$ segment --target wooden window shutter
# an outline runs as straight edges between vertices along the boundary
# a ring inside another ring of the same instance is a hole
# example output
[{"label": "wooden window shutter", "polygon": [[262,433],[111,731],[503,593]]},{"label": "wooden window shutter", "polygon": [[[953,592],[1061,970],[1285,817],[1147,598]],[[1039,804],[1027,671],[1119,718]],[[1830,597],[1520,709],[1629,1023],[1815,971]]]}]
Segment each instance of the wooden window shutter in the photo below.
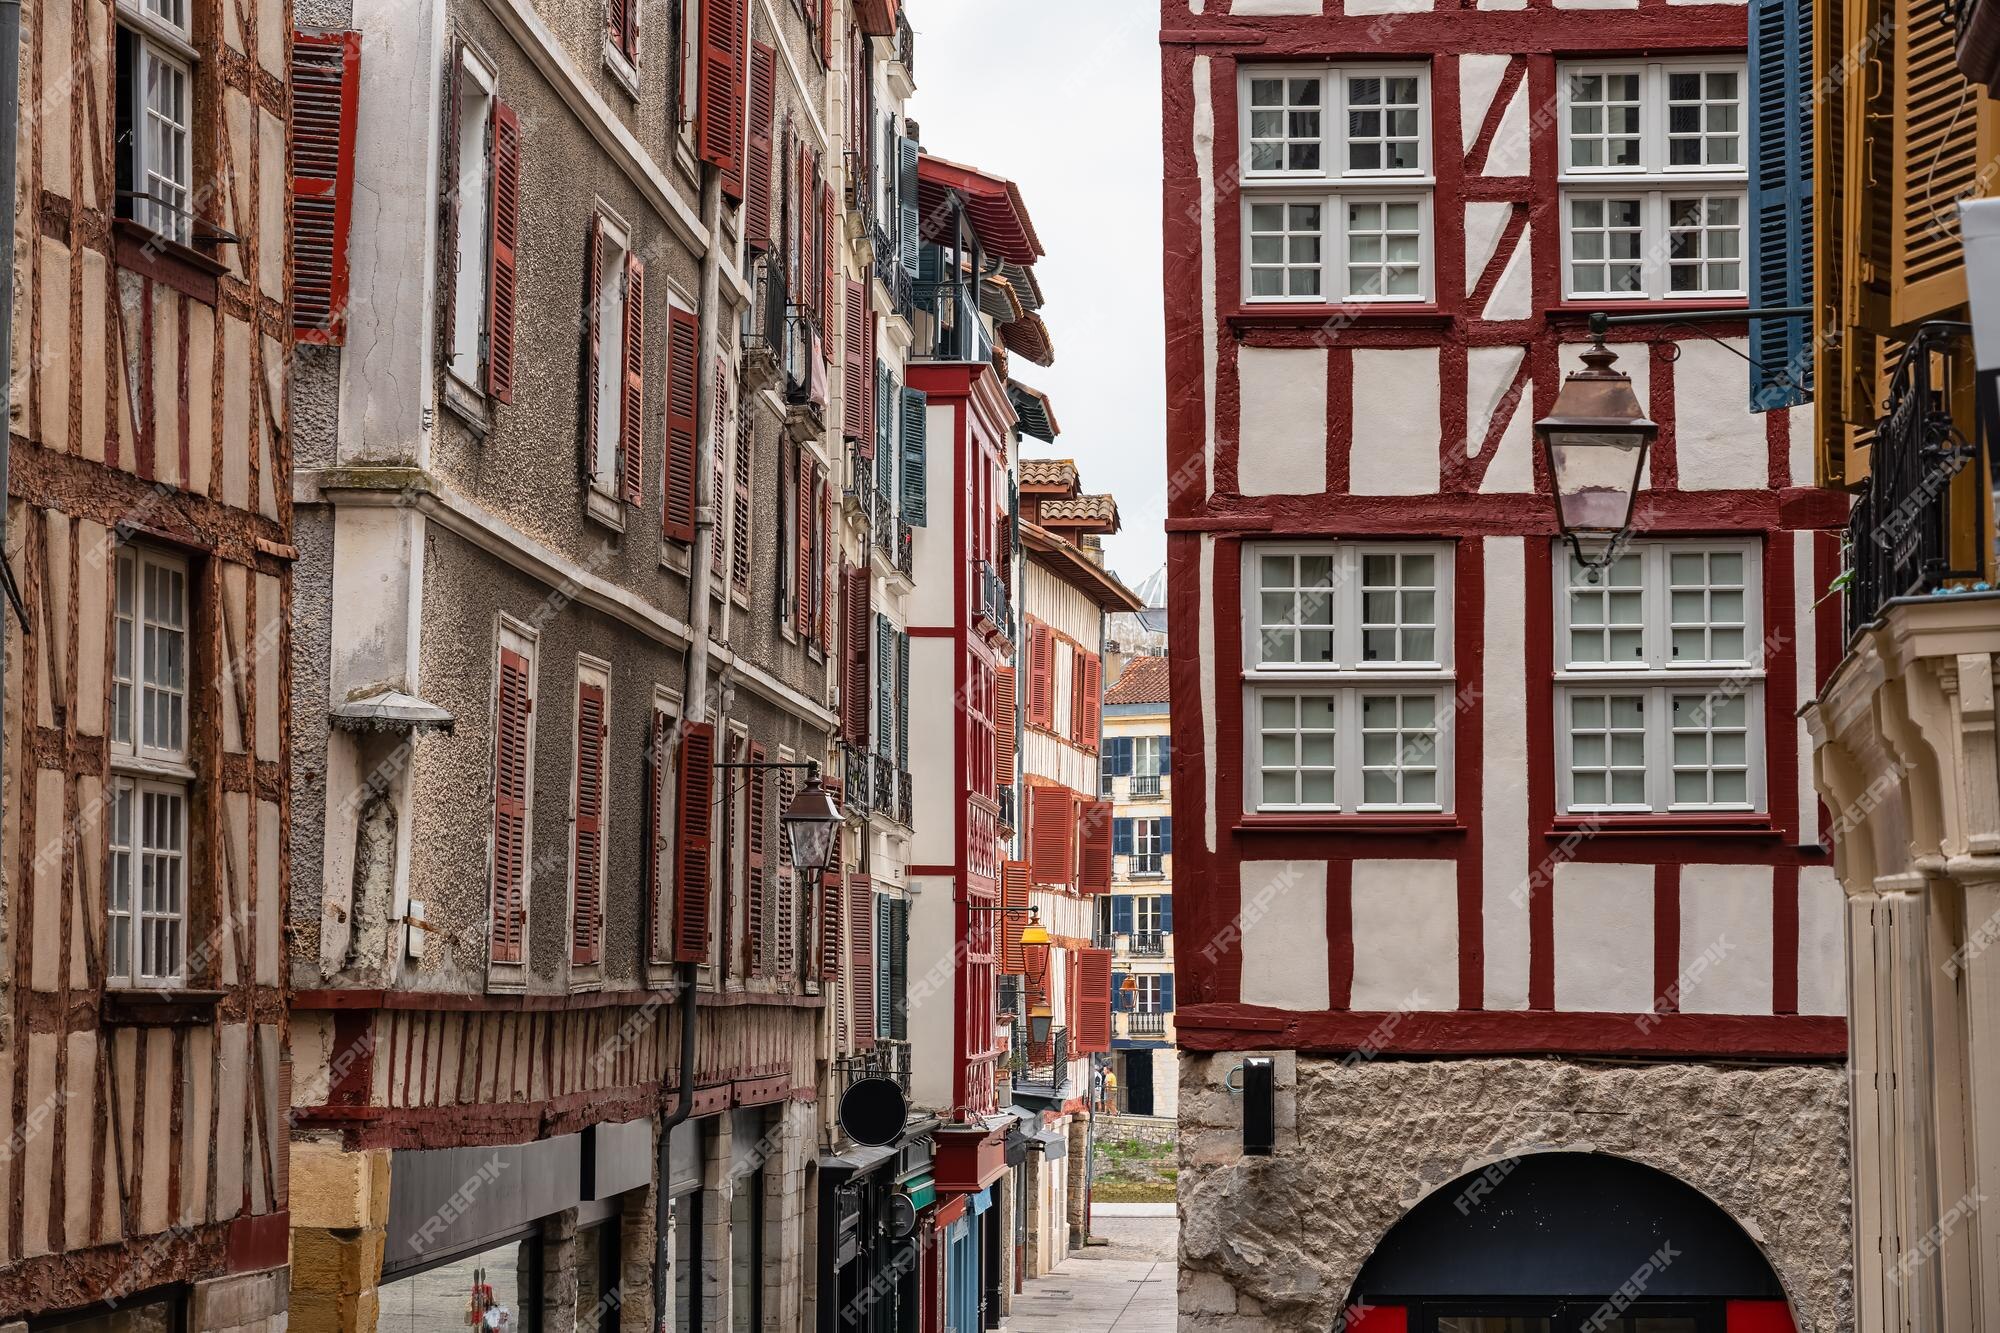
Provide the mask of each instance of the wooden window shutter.
[{"label": "wooden window shutter", "polygon": [[1068,887],[1075,883],[1074,836],[1077,824],[1072,794],[1065,788],[1049,786],[1033,786],[1028,789],[1028,849],[1033,882],[1037,884]]},{"label": "wooden window shutter", "polygon": [[599,322],[602,314],[599,301],[604,259],[604,224],[602,218],[593,216],[586,251],[583,333],[585,341],[582,360],[584,373],[582,435],[579,459],[581,474],[586,478],[594,478],[597,458],[596,446],[599,412],[607,408],[599,403]]},{"label": "wooden window shutter", "polygon": [[996,668],[995,681],[995,706],[993,722],[995,733],[995,750],[997,781],[1002,787],[1012,782],[1017,760],[1017,713],[1018,707],[1016,669],[1010,665]]},{"label": "wooden window shutter", "polygon": [[1088,656],[1081,646],[1071,645],[1069,650],[1070,666],[1070,714],[1068,732],[1069,739],[1080,746],[1087,742],[1088,709],[1086,661]]},{"label": "wooden window shutter", "polygon": [[1891,324],[1902,325],[1941,314],[1967,300],[1962,245],[1954,213],[1957,200],[1982,195],[1980,128],[1989,118],[1981,109],[1980,90],[1965,80],[1956,62],[1956,27],[1937,18],[1934,7],[1921,0],[1896,0],[1890,84],[1902,109],[1875,131],[1892,136],[1892,160],[1889,178],[1894,210],[1889,281]]},{"label": "wooden window shutter", "polygon": [[830,68],[832,59],[832,30],[833,8],[832,0],[816,0],[817,8],[817,30],[821,63],[823,67]]},{"label": "wooden window shutter", "polygon": [[1048,626],[1032,622],[1029,627],[1028,725],[1047,730],[1054,730],[1054,638]]},{"label": "wooden window shutter", "polygon": [[914,278],[919,273],[921,254],[921,218],[919,174],[921,147],[913,138],[898,138],[897,145],[899,231],[900,255],[905,272]]},{"label": "wooden window shutter", "polygon": [[[860,442],[864,457],[872,457],[878,414],[886,409],[877,395],[876,369],[878,362],[877,326],[871,310],[864,315],[863,326],[864,341],[863,360],[863,431]],[[872,290],[872,284],[865,278],[863,282],[864,300]]]},{"label": "wooden window shutter", "polygon": [[834,332],[832,324],[836,275],[838,222],[834,192],[830,180],[823,179],[821,185],[821,232],[822,242],[820,287],[825,332],[830,342]]},{"label": "wooden window shutter", "polygon": [[730,574],[732,587],[738,595],[748,596],[751,582],[752,490],[754,474],[754,434],[752,413],[745,411],[738,414],[737,444],[733,472],[733,496],[730,553]]},{"label": "wooden window shutter", "polygon": [[850,279],[845,282],[846,306],[844,376],[843,433],[848,441],[863,442],[871,436],[864,421],[867,399],[867,380],[873,366],[865,364],[867,341],[864,326],[872,321],[864,283]]},{"label": "wooden window shutter", "polygon": [[802,444],[796,451],[797,462],[794,504],[796,513],[797,559],[795,626],[801,640],[813,638],[816,560],[817,512],[812,459]]},{"label": "wooden window shutter", "polygon": [[[789,841],[780,825],[777,836],[776,898],[772,936],[774,973],[789,982],[797,981],[797,913],[798,875],[791,862]],[[790,807],[797,792],[798,775],[795,769],[776,769],[779,816]]]},{"label": "wooden window shutter", "polygon": [[[769,964],[766,936],[767,838],[767,781],[769,770],[754,767],[746,771],[748,818],[745,888],[745,919],[750,971],[763,976]],[[749,747],[748,760],[753,765],[765,762],[766,750],[762,745],[754,743]]]},{"label": "wooden window shutter", "polygon": [[1111,950],[1086,947],[1077,952],[1074,976],[1076,980],[1072,1048],[1078,1054],[1108,1053],[1111,1043]]},{"label": "wooden window shutter", "polygon": [[1002,934],[999,969],[1002,974],[1019,976],[1025,973],[1025,952],[1022,937],[1029,920],[1030,903],[1030,868],[1027,862],[1008,861],[1003,864],[1001,879],[1001,906],[1007,910],[1002,917]]},{"label": "wooden window shutter", "polygon": [[654,709],[648,746],[644,797],[646,842],[645,886],[647,890],[644,914],[646,941],[644,957],[651,961],[663,961],[671,956],[671,942],[665,938],[666,898],[670,882],[667,866],[669,812],[666,807],[666,796],[669,786],[669,739],[674,723],[667,713]]},{"label": "wooden window shutter", "polygon": [[674,960],[681,963],[699,963],[707,961],[710,933],[710,906],[713,887],[711,856],[714,821],[716,734],[714,725],[703,722],[684,725],[676,767]]},{"label": "wooden window shutter", "polygon": [[848,885],[849,961],[853,1018],[852,1037],[856,1048],[869,1048],[875,1044],[877,1027],[874,943],[874,925],[875,909],[872,880],[867,875],[855,874]]},{"label": "wooden window shutter", "polygon": [[1084,713],[1083,744],[1092,749],[1099,747],[1101,732],[1102,685],[1102,658],[1097,654],[1086,652],[1082,656],[1083,671],[1081,689]]},{"label": "wooden window shutter", "polygon": [[1107,800],[1082,801],[1078,829],[1081,844],[1079,886],[1084,893],[1105,895],[1111,891],[1113,875],[1113,805]]},{"label": "wooden window shutter", "polygon": [[901,489],[901,515],[911,527],[927,527],[927,393],[905,387],[902,392]]},{"label": "wooden window shutter", "polygon": [[491,956],[494,962],[523,963],[527,837],[528,765],[532,705],[529,661],[526,657],[503,648],[500,652],[496,709],[495,795],[494,803]]},{"label": "wooden window shutter", "polygon": [[754,253],[769,249],[773,219],[773,154],[776,126],[775,95],[777,68],[775,47],[764,43],[753,44],[750,66],[750,119],[748,139],[744,229],[747,247]]},{"label": "wooden window shutter", "polygon": [[729,533],[723,529],[732,512],[729,497],[732,476],[729,459],[729,437],[727,432],[729,379],[726,362],[719,356],[715,362],[712,398],[711,449],[712,511],[716,528],[710,547],[712,572],[719,579],[726,574]]},{"label": "wooden window shutter", "polygon": [[830,868],[822,877],[820,938],[821,956],[818,961],[822,982],[837,982],[840,970],[844,877],[843,873]]},{"label": "wooden window shutter", "polygon": [[669,310],[667,403],[665,435],[663,530],[668,539],[690,544],[694,539],[698,461],[699,320],[694,313],[676,307]]},{"label": "wooden window shutter", "polygon": [[519,235],[522,147],[519,118],[510,106],[496,98],[493,107],[493,132],[490,261],[488,301],[487,389],[494,400],[508,405],[514,402],[515,331],[517,312],[517,252]]},{"label": "wooden window shutter", "polygon": [[700,7],[700,36],[695,139],[700,160],[718,168],[724,175],[726,187],[730,174],[737,174],[740,188],[742,136],[731,131],[741,128],[740,90],[746,10],[741,0],[715,0]]},{"label": "wooden window shutter", "polygon": [[348,246],[351,218],[358,107],[361,39],[359,32],[295,32],[290,76],[291,126],[294,145],[292,185],[294,219],[292,324],[296,342],[336,346],[344,343],[349,277]]},{"label": "wooden window shutter", "polygon": [[637,255],[628,255],[626,263],[621,415],[619,443],[623,498],[626,504],[638,505],[644,502],[643,463],[644,457],[643,434],[645,386],[645,319],[644,306],[645,264]]},{"label": "wooden window shutter", "polygon": [[606,720],[604,687],[586,683],[579,685],[576,742],[576,807],[573,845],[574,865],[574,897],[572,907],[572,964],[592,964],[601,958],[604,799]]},{"label": "wooden window shutter", "polygon": [[818,581],[820,588],[817,640],[822,653],[831,649],[833,632],[833,608],[837,595],[837,565],[831,554],[835,529],[834,495],[831,481],[825,469],[816,464],[815,471],[819,489],[822,540],[818,549]]},{"label": "wooden window shutter", "polygon": [[842,639],[842,741],[851,747],[866,749],[870,734],[869,681],[869,625],[873,618],[871,577],[867,565],[850,565],[845,568]]},{"label": "wooden window shutter", "polygon": [[[1812,305],[1812,194],[1813,110],[1810,26],[1813,20],[1807,0],[1751,0],[1748,65],[1751,88],[1749,221],[1754,230],[1749,251],[1751,304],[1759,308]],[[1750,411],[1793,408],[1811,400],[1813,352],[1812,318],[1753,320],[1751,324]]]},{"label": "wooden window shutter", "polygon": [[895,658],[895,628],[885,614],[877,613],[875,619],[874,667],[875,671],[876,752],[886,758],[893,754],[896,718],[894,688]]},{"label": "wooden window shutter", "polygon": [[636,63],[637,58],[639,21],[641,0],[607,0],[607,24],[610,43],[627,61]]},{"label": "wooden window shutter", "polygon": [[897,768],[907,774],[910,768],[909,750],[910,746],[909,712],[910,694],[910,637],[907,631],[898,631],[896,635],[896,706]]}]

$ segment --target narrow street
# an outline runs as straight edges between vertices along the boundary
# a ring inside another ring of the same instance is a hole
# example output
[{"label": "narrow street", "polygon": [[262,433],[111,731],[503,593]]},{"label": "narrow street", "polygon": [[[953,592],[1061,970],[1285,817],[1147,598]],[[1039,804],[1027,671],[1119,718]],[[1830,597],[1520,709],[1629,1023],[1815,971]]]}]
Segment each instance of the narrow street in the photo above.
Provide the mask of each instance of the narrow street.
[{"label": "narrow street", "polygon": [[1160,1333],[1176,1326],[1176,1220],[1172,1204],[1100,1204],[1093,1211],[1093,1235],[1110,1243],[1071,1254],[1057,1271],[1027,1285],[1006,1325],[1010,1333]]}]

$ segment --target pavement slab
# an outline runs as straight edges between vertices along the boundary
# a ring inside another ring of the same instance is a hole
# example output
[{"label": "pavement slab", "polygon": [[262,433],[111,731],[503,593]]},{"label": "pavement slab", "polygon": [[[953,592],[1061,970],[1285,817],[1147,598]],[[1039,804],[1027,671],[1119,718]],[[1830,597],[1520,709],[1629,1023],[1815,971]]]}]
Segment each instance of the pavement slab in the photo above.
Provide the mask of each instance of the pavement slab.
[{"label": "pavement slab", "polygon": [[1026,1285],[1004,1327],[1011,1333],[1173,1333],[1177,1318],[1176,1293],[1178,1222],[1171,1205],[1094,1209],[1093,1234],[1111,1243],[1071,1253],[1055,1271]]}]

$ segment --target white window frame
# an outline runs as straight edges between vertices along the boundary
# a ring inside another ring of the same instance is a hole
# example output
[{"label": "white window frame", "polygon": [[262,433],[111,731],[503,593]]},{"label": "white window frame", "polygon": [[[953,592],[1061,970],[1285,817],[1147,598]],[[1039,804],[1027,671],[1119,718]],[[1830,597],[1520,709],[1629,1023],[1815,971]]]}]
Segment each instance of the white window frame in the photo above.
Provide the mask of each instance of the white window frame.
[{"label": "white window frame", "polygon": [[[1238,155],[1240,190],[1240,289],[1245,305],[1427,304],[1435,300],[1435,244],[1432,95],[1427,65],[1364,62],[1340,65],[1244,66],[1238,76]],[[1350,292],[1347,213],[1349,203],[1416,202],[1419,210],[1418,281],[1415,293]],[[1307,295],[1253,293],[1251,211],[1254,204],[1317,204],[1321,209],[1319,293]],[[1318,169],[1253,169],[1251,95],[1254,80],[1320,78],[1320,165]],[[1348,165],[1350,143],[1347,88],[1359,78],[1414,78],[1417,83],[1417,166],[1409,168],[1353,168]]]},{"label": "white window frame", "polygon": [[[1563,296],[1568,300],[1705,301],[1747,297],[1749,247],[1753,242],[1748,213],[1749,80],[1745,59],[1733,55],[1650,60],[1564,62],[1558,69],[1558,172]],[[1668,91],[1671,74],[1728,72],[1737,76],[1736,164],[1669,165]],[[1637,166],[1605,165],[1571,166],[1572,79],[1578,75],[1638,75],[1640,79],[1640,159]],[[1591,198],[1639,200],[1641,221],[1639,256],[1642,290],[1630,292],[1606,291],[1579,286],[1575,281],[1571,202]],[[1678,199],[1724,195],[1737,200],[1737,285],[1674,291],[1671,285],[1674,268],[1670,245],[1675,230],[1671,204]]]},{"label": "white window frame", "polygon": [[678,886],[676,875],[676,803],[679,774],[676,764],[682,721],[682,697],[677,691],[656,684],[653,692],[652,719],[656,728],[664,718],[666,742],[661,758],[661,770],[654,775],[653,837],[654,894],[656,915],[653,926],[656,938],[647,941],[648,961],[663,961],[671,957]]},{"label": "white window frame", "polygon": [[[1165,840],[1162,830],[1164,816],[1132,816],[1131,851],[1128,860],[1128,879],[1151,879],[1163,877],[1165,873]],[[1152,864],[1145,864],[1145,858],[1151,858]]]},{"label": "white window frame", "polygon": [[[106,985],[117,988],[163,989],[183,987],[188,983],[188,928],[191,885],[191,811],[195,773],[190,764],[194,582],[186,559],[150,546],[123,545],[116,551],[110,612],[113,618],[113,715],[109,732],[110,779],[104,813],[108,826]],[[179,689],[148,686],[148,621],[180,639]],[[178,866],[177,900],[167,906],[147,905],[145,862],[161,858]],[[148,595],[149,574],[155,572],[180,579],[179,625],[159,621]],[[160,698],[177,717],[178,744],[159,745],[145,739],[148,697]],[[176,801],[179,808],[168,838],[143,839],[143,811],[149,799]],[[142,944],[150,924],[163,923],[174,965],[165,969],[142,965]],[[129,608],[124,594],[128,572],[131,580]]]},{"label": "white window frame", "polygon": [[[1454,599],[1452,545],[1438,542],[1255,542],[1244,547],[1242,570],[1243,735],[1247,813],[1445,813],[1453,810],[1453,719],[1457,706],[1452,626]],[[1366,800],[1362,716],[1365,697],[1429,695],[1434,701],[1435,745],[1419,768],[1435,768],[1435,801],[1382,803]],[[1333,560],[1327,584],[1331,603],[1332,660],[1327,662],[1263,661],[1260,562],[1265,557],[1325,556]],[[1364,562],[1370,555],[1420,555],[1433,558],[1432,611],[1433,657],[1424,661],[1374,661],[1363,658]],[[1279,800],[1266,799],[1262,758],[1262,704],[1269,697],[1331,698],[1334,704],[1333,801]]]},{"label": "white window frame", "polygon": [[497,102],[497,74],[468,46],[461,46],[457,76],[456,172],[458,177],[448,184],[456,201],[452,319],[446,363],[450,378],[476,398],[484,397],[482,368],[486,359],[487,317],[491,299],[491,187],[491,141],[494,107]]},{"label": "white window frame", "polygon": [[1162,973],[1132,973],[1136,984],[1133,996],[1133,1006],[1131,1012],[1135,1014],[1161,1014],[1165,1012],[1163,1005],[1164,1001]]},{"label": "white window frame", "polygon": [[[1761,543],[1754,539],[1718,536],[1634,542],[1624,554],[1640,561],[1642,656],[1635,664],[1570,659],[1572,556],[1558,545],[1554,562],[1556,735],[1559,807],[1567,815],[1625,814],[1692,815],[1761,813],[1768,809],[1768,776],[1763,733],[1766,674]],[[1673,706],[1676,695],[1739,697],[1745,702],[1746,800],[1738,803],[1679,802],[1674,799]],[[1643,703],[1645,798],[1640,802],[1580,803],[1576,798],[1571,743],[1573,706],[1579,695],[1641,695]],[[1743,559],[1743,655],[1736,658],[1677,659],[1673,653],[1670,566],[1673,555],[1735,553]]]},{"label": "white window frame", "polygon": [[[156,174],[183,195],[180,208],[148,198],[132,198],[131,218],[160,236],[184,245],[192,240],[194,197],[193,148],[198,52],[194,44],[190,0],[117,0],[116,19],[133,37],[136,60],[126,75],[135,82],[130,94],[135,120],[131,142],[132,186],[135,195],[152,195],[152,180]],[[178,76],[180,93],[179,120],[172,125],[180,133],[177,160],[163,163],[154,153],[153,112],[147,90],[154,69],[164,69]]]},{"label": "white window frame", "polygon": [[1164,895],[1155,893],[1133,895],[1133,937],[1156,936],[1164,934],[1163,924],[1164,920],[1163,899]]},{"label": "white window frame", "polygon": [[[594,215],[601,239],[597,287],[592,296],[596,304],[596,384],[595,438],[591,442],[590,491],[597,502],[591,506],[592,515],[618,526],[623,524],[620,445],[623,425],[627,263],[631,250],[630,232],[620,218],[601,206]],[[726,535],[718,525],[716,540],[722,541]]]}]

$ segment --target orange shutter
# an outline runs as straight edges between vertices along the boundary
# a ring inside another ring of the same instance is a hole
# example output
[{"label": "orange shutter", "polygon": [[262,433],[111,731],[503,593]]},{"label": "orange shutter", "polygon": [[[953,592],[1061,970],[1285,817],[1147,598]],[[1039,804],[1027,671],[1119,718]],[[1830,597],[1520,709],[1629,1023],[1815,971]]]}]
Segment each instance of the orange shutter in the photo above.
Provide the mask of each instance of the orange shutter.
[{"label": "orange shutter", "polygon": [[361,43],[359,32],[295,32],[291,71],[294,223],[293,250],[294,299],[292,321],[296,341],[330,345],[343,344],[349,279],[347,251],[352,208]]},{"label": "orange shutter", "polygon": [[711,846],[714,819],[716,730],[711,723],[693,723],[684,727],[677,766],[674,958],[681,963],[705,963],[708,954],[712,887]]},{"label": "orange shutter", "polygon": [[994,714],[996,769],[998,785],[1005,786],[1012,782],[1017,760],[1017,713],[1018,707],[1016,673],[1012,665],[996,668]]},{"label": "orange shutter", "polygon": [[619,439],[623,497],[627,504],[638,505],[644,502],[643,467],[644,370],[645,366],[644,262],[634,254],[627,257],[622,376],[623,390]]},{"label": "orange shutter", "polygon": [[572,964],[592,964],[601,958],[602,882],[604,863],[603,827],[606,723],[604,689],[589,683],[579,685],[576,744],[576,808],[573,846],[574,866],[574,894],[572,906]]},{"label": "orange shutter", "polygon": [[1030,900],[1030,870],[1027,862],[1008,861],[1003,864],[1001,880],[1002,898],[1001,905],[1007,910],[1002,917],[1003,927],[1000,964],[1000,972],[1007,975],[1023,975],[1026,970],[1025,949],[1021,938],[1029,920]]},{"label": "orange shutter", "polygon": [[1084,726],[1081,739],[1084,745],[1092,749],[1098,748],[1101,739],[1102,679],[1102,659],[1095,653],[1085,653],[1082,658],[1083,668],[1082,686]]},{"label": "orange shutter", "polygon": [[1054,655],[1055,645],[1052,632],[1046,625],[1035,623],[1030,626],[1029,651],[1028,724],[1047,730],[1054,730]]},{"label": "orange shutter", "polygon": [[1073,796],[1067,789],[1053,786],[1033,786],[1028,789],[1028,844],[1033,883],[1069,887],[1075,882],[1074,836],[1076,827]]},{"label": "orange shutter", "polygon": [[1079,951],[1074,976],[1076,982],[1071,1052],[1078,1054],[1106,1053],[1111,1049],[1111,953],[1108,949],[1086,948]]},{"label": "orange shutter", "polygon": [[1079,885],[1083,892],[1093,894],[1109,893],[1112,886],[1113,856],[1113,808],[1111,802],[1103,800],[1082,801],[1078,830],[1081,843]]},{"label": "orange shutter", "polygon": [[500,654],[496,726],[491,945],[492,961],[514,963],[523,962],[524,918],[524,883],[526,868],[528,768],[531,713],[529,666],[526,657],[502,648]]},{"label": "orange shutter", "polygon": [[[747,771],[748,813],[745,916],[750,971],[762,975],[767,966],[765,930],[767,791],[768,770],[754,767]],[[754,743],[749,747],[748,760],[753,765],[765,762],[766,750],[761,744]]]},{"label": "orange shutter", "polygon": [[694,538],[698,460],[698,410],[699,320],[693,313],[676,307],[669,310],[668,373],[665,443],[663,529],[667,539],[690,544]]}]

